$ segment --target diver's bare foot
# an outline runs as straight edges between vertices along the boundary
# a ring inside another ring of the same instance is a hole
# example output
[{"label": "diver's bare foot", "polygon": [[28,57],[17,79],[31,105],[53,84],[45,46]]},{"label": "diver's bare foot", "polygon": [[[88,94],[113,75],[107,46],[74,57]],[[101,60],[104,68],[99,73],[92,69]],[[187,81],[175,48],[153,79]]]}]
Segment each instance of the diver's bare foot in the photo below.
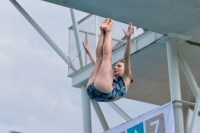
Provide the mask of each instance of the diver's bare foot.
[{"label": "diver's bare foot", "polygon": [[100,28],[102,32],[108,23],[109,21],[109,18],[106,18],[102,23],[100,27]]},{"label": "diver's bare foot", "polygon": [[112,18],[111,20],[110,18],[107,24],[107,26],[106,24],[104,28],[105,32],[109,32],[112,31],[113,22]]}]

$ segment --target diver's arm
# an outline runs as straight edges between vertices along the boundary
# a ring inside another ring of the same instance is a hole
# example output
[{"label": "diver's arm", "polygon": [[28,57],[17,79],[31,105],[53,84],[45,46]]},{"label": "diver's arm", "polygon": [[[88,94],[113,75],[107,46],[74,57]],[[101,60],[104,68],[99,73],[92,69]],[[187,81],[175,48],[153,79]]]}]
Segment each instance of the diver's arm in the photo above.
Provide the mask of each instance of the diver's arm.
[{"label": "diver's arm", "polygon": [[85,52],[88,54],[88,55],[90,59],[93,64],[94,66],[96,62],[96,59],[92,54],[89,49],[88,51]]},{"label": "diver's arm", "polygon": [[131,73],[131,67],[130,69],[131,64],[130,61],[130,57],[131,43],[131,36],[133,32],[133,27],[131,23],[130,23],[128,27],[128,29],[129,30],[125,31],[124,32],[126,36],[127,41],[125,50],[124,55],[124,64],[125,68],[124,72],[125,76],[130,77]]},{"label": "diver's arm", "polygon": [[89,49],[88,42],[88,40],[86,40],[86,44],[85,45],[83,41],[83,46],[90,59],[93,64],[94,66],[96,62],[96,58],[94,57]]}]

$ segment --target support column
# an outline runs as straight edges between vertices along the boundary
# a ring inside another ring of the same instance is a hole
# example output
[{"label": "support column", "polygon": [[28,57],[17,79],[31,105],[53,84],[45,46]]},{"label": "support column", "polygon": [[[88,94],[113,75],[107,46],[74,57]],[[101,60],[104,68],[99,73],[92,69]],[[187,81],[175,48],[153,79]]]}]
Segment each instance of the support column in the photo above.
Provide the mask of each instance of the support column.
[{"label": "support column", "polygon": [[168,66],[169,78],[170,83],[170,87],[171,101],[176,100],[181,100],[181,96],[180,83],[179,70],[177,54],[177,45],[178,45],[175,40],[174,38],[169,38],[171,39],[168,39],[166,43],[167,49]]},{"label": "support column", "polygon": [[91,101],[93,105],[97,115],[104,130],[105,131],[109,130],[109,128],[105,118],[99,105],[98,102],[97,102],[93,100],[91,100]]},{"label": "support column", "polygon": [[137,27],[135,26],[133,26],[134,29],[134,33],[133,34],[134,38],[138,36],[137,33]]},{"label": "support column", "polygon": [[98,16],[95,15],[95,43],[97,47],[98,39],[98,28],[99,30],[98,23]]},{"label": "support column", "polygon": [[84,86],[81,87],[82,99],[82,106],[83,122],[83,129],[84,133],[92,133],[91,118],[91,113],[90,104],[90,100],[88,96],[86,91],[86,87]]},{"label": "support column", "polygon": [[[85,65],[87,65],[87,53],[84,49],[85,53]],[[85,44],[88,39],[88,35],[89,34],[85,33]]]},{"label": "support column", "polygon": [[64,53],[55,43],[41,28],[28,14],[15,0],[10,0],[10,1],[18,10],[29,22],[38,32],[49,44],[57,53],[68,65],[71,69],[72,68],[73,71],[76,71],[77,70],[75,66],[72,64],[71,63],[69,60],[69,59]]},{"label": "support column", "polygon": [[[176,100],[181,100],[180,80],[179,74],[179,70],[177,54],[177,44],[174,38],[169,38],[166,42],[167,51],[168,65],[169,77],[170,87],[171,101]],[[174,104],[174,108],[175,122],[175,132],[178,133],[184,133],[184,129],[183,118],[182,104],[178,103],[176,104]]]},{"label": "support column", "polygon": [[134,43],[136,43],[136,50],[138,50],[137,41],[136,37],[138,36],[137,33],[137,27],[135,26],[132,27],[134,28],[133,37],[135,38]]},{"label": "support column", "polygon": [[110,106],[120,115],[127,121],[129,121],[133,119],[129,116],[120,108],[113,102],[108,102],[106,103]]},{"label": "support column", "polygon": [[80,66],[83,67],[84,66],[84,62],[83,53],[81,50],[81,46],[79,38],[79,31],[76,19],[74,11],[75,10],[70,8],[71,15],[73,26],[74,33],[76,42],[77,48],[79,54],[79,58]]},{"label": "support column", "polygon": [[189,121],[188,117],[189,119],[189,106],[184,104],[182,104],[183,116],[184,132],[185,131],[184,133],[188,133],[187,132],[189,128],[188,127]]},{"label": "support column", "polygon": [[197,97],[195,106],[192,118],[190,125],[190,127],[188,133],[192,133],[193,131],[194,126],[196,119],[196,118],[198,114],[200,103],[200,91],[199,89],[198,96]]},{"label": "support column", "polygon": [[181,66],[186,77],[192,91],[195,97],[196,99],[197,97],[198,91],[198,89],[199,91],[198,86],[194,77],[187,63],[184,55],[179,45],[178,45],[177,49],[179,62]]}]

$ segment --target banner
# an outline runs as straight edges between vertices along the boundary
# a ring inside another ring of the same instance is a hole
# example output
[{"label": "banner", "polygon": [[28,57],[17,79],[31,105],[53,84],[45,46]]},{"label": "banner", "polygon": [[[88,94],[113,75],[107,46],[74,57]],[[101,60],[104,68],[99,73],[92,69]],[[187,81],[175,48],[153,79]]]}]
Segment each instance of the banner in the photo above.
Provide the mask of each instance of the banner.
[{"label": "banner", "polygon": [[114,128],[107,131],[104,133],[175,133],[174,118],[173,106],[172,102],[170,102],[158,108],[147,113],[132,120]]}]

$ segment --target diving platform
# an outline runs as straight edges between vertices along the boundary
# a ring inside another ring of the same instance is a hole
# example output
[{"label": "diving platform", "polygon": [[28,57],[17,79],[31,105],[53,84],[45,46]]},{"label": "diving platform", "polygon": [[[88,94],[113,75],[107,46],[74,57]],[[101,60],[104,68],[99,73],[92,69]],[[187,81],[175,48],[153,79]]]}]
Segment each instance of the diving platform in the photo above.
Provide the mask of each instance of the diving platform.
[{"label": "diving platform", "polygon": [[[149,31],[143,34],[138,37],[136,43],[134,39],[132,41],[131,60],[131,64],[133,67],[133,74],[134,82],[131,84],[127,94],[126,94],[125,98],[141,101],[158,105],[162,105],[170,101],[170,88],[168,72],[168,68],[167,53],[166,44],[162,43],[163,35]],[[200,56],[200,47],[194,46],[189,44],[185,43],[180,44],[181,49],[182,49],[184,54],[191,69],[198,84],[200,84],[200,70],[199,72],[200,64],[199,58]],[[74,87],[81,88],[82,85],[86,86],[88,79],[93,68],[93,64],[92,63],[69,75],[68,76],[72,78],[72,84]],[[181,92],[182,100],[193,102],[195,102],[195,98],[191,90],[187,80],[184,75],[183,71],[180,70],[180,76]],[[124,48],[125,50],[125,45],[122,46],[114,50],[113,51],[113,67],[117,61],[123,58]]]},{"label": "diving platform", "polygon": [[[200,84],[200,59],[199,61],[200,53],[200,37],[199,39],[200,31],[200,4],[197,0],[192,2],[188,0],[167,1],[163,0],[149,1],[135,1],[137,0],[128,1],[118,0],[120,1],[108,0],[110,1],[102,0],[103,1],[85,0],[78,1],[70,0],[45,0],[45,1],[75,9],[97,15],[104,17],[108,17],[123,23],[127,23],[132,22],[136,26],[141,27],[150,31],[164,35],[160,38],[156,38],[153,43],[150,41],[148,46],[136,51],[132,51],[131,58],[131,63],[133,67],[133,77],[135,81],[130,87],[129,91],[126,96],[127,98],[150,103],[160,105],[164,104],[170,101],[170,88],[168,68],[167,53],[166,42],[167,38],[174,38],[179,39],[179,45],[181,48],[187,61],[191,71],[193,74],[195,80],[196,78],[196,84]],[[192,93],[189,83],[184,75],[184,72],[180,70],[180,78],[181,94],[182,100],[191,102],[195,102],[195,97]],[[69,74],[69,77],[72,77],[74,87],[79,87],[78,84],[86,84],[87,79],[92,69],[92,63],[90,66],[86,66],[86,68],[82,68],[73,74]],[[120,58],[114,59],[113,64],[122,57],[122,54]],[[143,36],[139,39],[145,41],[146,38]],[[83,77],[83,81],[78,79]],[[134,44],[131,46],[134,48]],[[115,51],[112,52],[115,54]]]}]

